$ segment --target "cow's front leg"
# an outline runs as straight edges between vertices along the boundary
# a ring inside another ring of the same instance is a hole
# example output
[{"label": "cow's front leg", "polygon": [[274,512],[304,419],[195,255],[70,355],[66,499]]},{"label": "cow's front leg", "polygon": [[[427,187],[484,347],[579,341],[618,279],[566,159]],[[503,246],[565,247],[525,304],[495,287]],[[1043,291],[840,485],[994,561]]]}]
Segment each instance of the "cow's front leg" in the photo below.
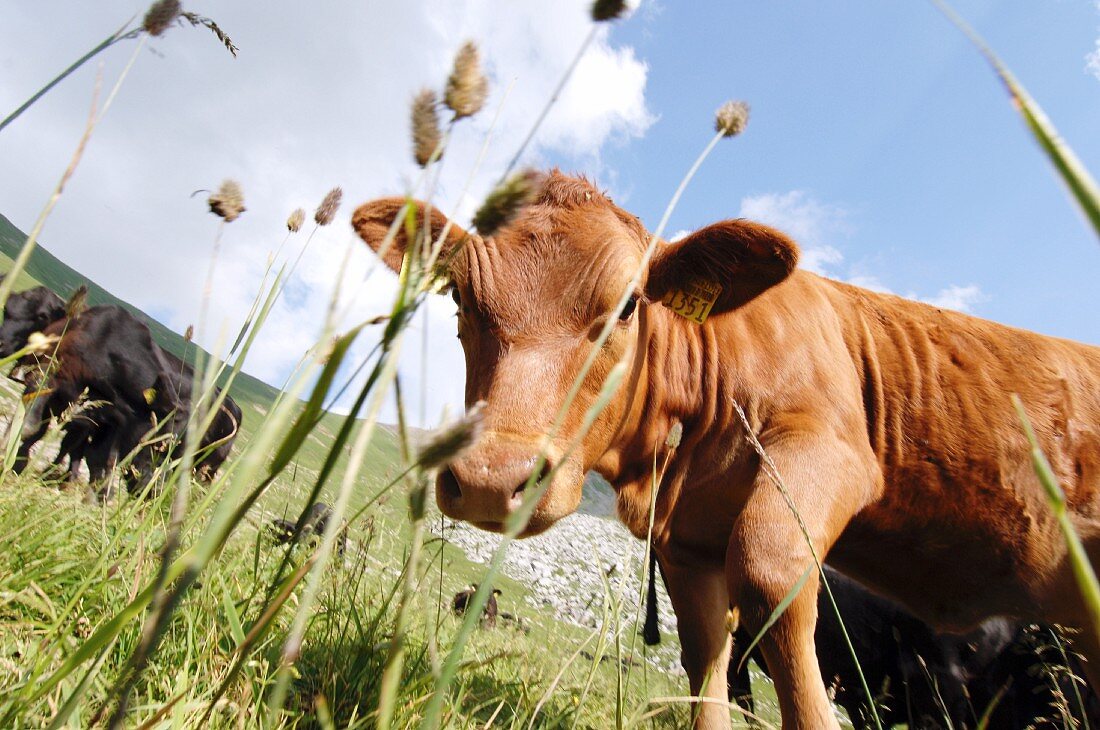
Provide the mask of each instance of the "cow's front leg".
[{"label": "cow's front leg", "polygon": [[720,730],[730,727],[730,715],[728,702],[726,673],[729,659],[731,637],[726,619],[730,604],[722,566],[678,565],[662,560],[662,567],[668,592],[675,612],[682,653],[682,663],[688,675],[692,695],[700,699],[693,707],[693,727],[697,729]]},{"label": "cow's front leg", "polygon": [[[795,437],[766,450],[787,492],[788,498],[762,468],[744,508],[735,524],[727,556],[729,593],[747,630],[756,636],[777,607],[802,580],[802,588],[761,639],[760,646],[772,678],[781,710],[784,730],[816,730],[839,727],[824,687],[814,644],[819,578],[813,552],[822,560],[853,514],[866,503],[874,487],[875,462],[860,458],[845,445]],[[797,508],[802,523],[792,510],[791,503]],[[815,548],[811,553],[806,533]]]}]

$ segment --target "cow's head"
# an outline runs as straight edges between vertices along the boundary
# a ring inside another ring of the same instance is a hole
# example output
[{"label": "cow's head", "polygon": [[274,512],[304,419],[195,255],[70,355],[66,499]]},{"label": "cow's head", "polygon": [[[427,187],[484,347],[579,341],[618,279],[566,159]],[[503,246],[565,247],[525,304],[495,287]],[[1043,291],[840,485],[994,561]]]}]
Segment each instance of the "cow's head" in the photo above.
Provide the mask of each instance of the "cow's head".
[{"label": "cow's head", "polygon": [[[440,474],[435,493],[442,512],[492,531],[501,531],[506,520],[520,505],[544,444],[547,458],[539,478],[554,472],[522,536],[535,535],[578,508],[584,476],[638,416],[641,399],[636,397],[645,355],[642,341],[649,329],[669,319],[655,311],[664,295],[703,272],[723,286],[712,315],[735,309],[789,275],[797,260],[797,248],[780,233],[751,223],[728,221],[707,227],[674,244],[661,244],[620,315],[613,312],[643,261],[650,237],[638,219],[620,209],[587,182],[554,172],[547,177],[538,197],[510,223],[489,237],[451,227],[440,259],[447,262],[448,289],[458,305],[458,335],[466,355],[466,405],[485,400],[483,436],[476,445]],[[353,225],[365,242],[378,252],[406,200],[392,197],[364,204],[353,215]],[[578,438],[586,412],[596,401],[611,369],[622,361],[632,370],[584,437]],[[614,326],[563,419],[559,432],[548,440],[559,411],[610,316],[617,316]],[[402,225],[384,256],[385,264],[398,271],[409,243]],[[433,207],[428,228],[436,241],[448,220]],[[414,201],[418,225],[424,226],[426,206]]]},{"label": "cow's head", "polygon": [[4,320],[0,328],[0,357],[7,357],[26,345],[28,337],[34,332],[43,330],[51,323],[65,317],[65,301],[42,285],[22,292],[11,294],[4,306]]}]

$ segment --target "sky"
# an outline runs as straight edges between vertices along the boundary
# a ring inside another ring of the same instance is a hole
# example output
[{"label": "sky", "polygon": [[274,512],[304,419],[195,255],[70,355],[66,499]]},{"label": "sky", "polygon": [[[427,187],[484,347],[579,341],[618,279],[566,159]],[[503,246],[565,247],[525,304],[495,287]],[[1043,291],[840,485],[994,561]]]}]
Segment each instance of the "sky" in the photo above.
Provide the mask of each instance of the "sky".
[{"label": "sky", "polygon": [[[230,177],[243,186],[247,212],[221,233],[207,325],[198,339],[213,350],[243,321],[274,251],[280,261],[296,258],[314,225],[285,241],[285,218],[297,206],[311,212],[330,188],[341,185],[345,199],[334,223],[317,231],[244,368],[279,387],[319,336],[330,298],[340,281],[342,328],[388,310],[396,282],[353,235],[348,222],[354,206],[376,197],[403,193],[419,179],[409,140],[409,103],[419,88],[442,88],[456,48],[471,39],[481,47],[492,89],[484,112],[457,125],[440,169],[434,202],[464,225],[525,137],[591,27],[585,1],[473,0],[184,2],[185,9],[213,17],[241,49],[235,59],[203,28],[175,27],[159,38],[118,43],[64,81],[0,134],[0,212],[29,231],[70,159],[84,127],[98,74],[106,92],[134,60],[39,240],[67,264],[181,332],[196,320],[220,222],[206,210],[205,192]],[[630,16],[602,27],[524,157],[527,165],[585,174],[651,228],[656,226],[682,176],[712,135],[713,111],[727,99],[746,99],[753,111],[746,133],[719,145],[688,188],[664,232],[668,238],[725,218],[744,216],[777,226],[803,245],[803,265],[821,274],[1041,332],[1100,345],[1100,243],[1059,182],[982,58],[931,3],[641,1]],[[1100,7],[1094,0],[1039,0],[1029,3],[957,0],[955,7],[998,52],[1094,174],[1100,171]],[[1,5],[0,112],[5,115],[71,62],[148,6],[148,2],[101,0]],[[416,424],[429,425],[461,409],[463,364],[449,297],[434,298],[407,340],[400,371]],[[352,351],[360,361],[377,339],[369,332]]]}]

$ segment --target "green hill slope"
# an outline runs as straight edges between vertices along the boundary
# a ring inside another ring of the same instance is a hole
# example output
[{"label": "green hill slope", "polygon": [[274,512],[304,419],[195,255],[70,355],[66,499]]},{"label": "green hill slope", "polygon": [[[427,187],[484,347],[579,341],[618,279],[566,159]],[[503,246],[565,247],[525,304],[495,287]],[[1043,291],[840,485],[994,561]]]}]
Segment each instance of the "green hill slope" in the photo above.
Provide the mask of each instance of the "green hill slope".
[{"label": "green hill slope", "polygon": [[[176,355],[190,362],[194,361],[195,345],[185,341],[181,335],[173,331],[132,305],[116,297],[95,282],[77,272],[53,255],[40,244],[36,247],[26,268],[25,274],[27,278],[21,278],[17,284],[16,291],[36,282],[48,287],[66,300],[72,292],[83,283],[88,286],[88,302],[92,305],[115,305],[123,308],[148,325],[157,344]],[[276,389],[249,375],[241,373],[235,381],[232,391],[235,398],[239,396],[244,400],[261,405],[270,404],[278,393]],[[0,252],[6,260],[0,259],[0,269],[6,273],[28,237],[4,216],[0,214]]]}]

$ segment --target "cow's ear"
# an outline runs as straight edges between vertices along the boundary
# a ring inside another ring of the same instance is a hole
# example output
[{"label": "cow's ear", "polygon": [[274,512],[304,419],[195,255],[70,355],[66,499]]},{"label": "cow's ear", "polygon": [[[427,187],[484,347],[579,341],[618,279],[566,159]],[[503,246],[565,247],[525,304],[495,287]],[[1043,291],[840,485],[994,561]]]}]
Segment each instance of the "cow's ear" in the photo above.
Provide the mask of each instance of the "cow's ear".
[{"label": "cow's ear", "polygon": [[[377,253],[381,254],[385,264],[394,271],[400,271],[404,254],[415,239],[410,240],[409,231],[414,230],[418,236],[425,228],[425,221],[429,207],[421,201],[395,197],[375,200],[361,205],[352,215],[352,226],[367,245]],[[438,260],[444,262],[448,260],[450,252],[470,235],[459,226],[452,224],[448,230],[447,237]],[[448,222],[448,218],[432,206],[430,212],[430,229],[432,243],[438,240]],[[387,245],[387,239],[392,227],[395,231],[392,242]],[[403,220],[394,227],[395,220],[400,216]]]},{"label": "cow's ear", "polygon": [[718,284],[722,288],[710,313],[717,314],[737,308],[788,277],[795,269],[799,256],[798,246],[784,234],[769,227],[741,219],[718,222],[699,230],[674,243],[662,245],[650,264],[645,293],[652,300],[661,300],[669,292],[690,287],[695,280],[705,279]]}]

